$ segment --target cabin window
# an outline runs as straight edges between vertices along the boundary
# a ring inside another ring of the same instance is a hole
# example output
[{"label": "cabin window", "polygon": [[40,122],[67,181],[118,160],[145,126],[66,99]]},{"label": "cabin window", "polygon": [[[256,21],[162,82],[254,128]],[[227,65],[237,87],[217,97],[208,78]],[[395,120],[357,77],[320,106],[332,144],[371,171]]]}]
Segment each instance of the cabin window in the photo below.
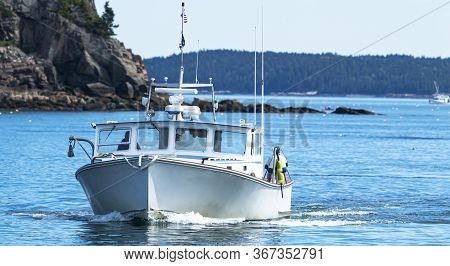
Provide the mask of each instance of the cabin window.
[{"label": "cabin window", "polygon": [[207,129],[177,128],[176,132],[175,145],[175,149],[179,150],[205,151],[207,147]]},{"label": "cabin window", "polygon": [[112,129],[104,130],[99,131],[98,148],[98,152],[101,153],[124,151],[130,149],[131,129],[129,128],[117,128],[113,127]]},{"label": "cabin window", "polygon": [[221,131],[217,130],[219,131],[215,131],[214,138],[214,151],[216,152],[236,154],[244,154],[246,147],[246,140],[247,136],[243,133],[226,131]]},{"label": "cabin window", "polygon": [[148,150],[154,150],[167,149],[168,145],[168,135],[169,129],[161,127],[151,127],[139,128],[138,133],[137,149]]}]

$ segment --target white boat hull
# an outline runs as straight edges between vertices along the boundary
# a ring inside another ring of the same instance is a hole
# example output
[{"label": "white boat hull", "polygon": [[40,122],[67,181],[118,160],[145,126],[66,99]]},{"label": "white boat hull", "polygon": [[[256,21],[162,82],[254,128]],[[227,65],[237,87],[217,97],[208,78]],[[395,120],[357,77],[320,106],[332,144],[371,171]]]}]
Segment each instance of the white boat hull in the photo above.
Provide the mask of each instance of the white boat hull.
[{"label": "white boat hull", "polygon": [[[105,214],[115,211],[123,213],[154,210],[169,211],[179,213],[196,212],[206,217],[221,218],[242,218],[248,220],[256,220],[277,218],[290,215],[292,187],[292,182],[282,186],[266,182],[258,178],[235,171],[217,167],[167,158],[161,158],[152,163],[149,167],[139,170],[132,167],[123,159],[84,166],[76,174],[88,198],[94,213],[99,214]],[[136,166],[137,158],[129,162]],[[143,160],[142,165],[147,164],[149,160]]]},{"label": "white boat hull", "polygon": [[439,100],[435,100],[431,99],[429,101],[430,104],[446,104],[446,105],[450,104],[450,101]]}]

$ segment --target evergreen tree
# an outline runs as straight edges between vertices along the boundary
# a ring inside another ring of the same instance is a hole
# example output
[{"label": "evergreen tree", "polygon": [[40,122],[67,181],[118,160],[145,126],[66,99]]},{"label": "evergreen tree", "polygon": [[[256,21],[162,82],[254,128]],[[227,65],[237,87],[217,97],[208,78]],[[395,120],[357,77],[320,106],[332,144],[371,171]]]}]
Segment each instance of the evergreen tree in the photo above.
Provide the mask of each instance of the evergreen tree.
[{"label": "evergreen tree", "polygon": [[112,36],[116,35],[114,31],[114,29],[119,27],[119,25],[115,25],[114,22],[114,20],[115,14],[113,10],[109,5],[109,1],[107,1],[104,6],[104,11],[101,17],[102,21],[105,31],[108,36]]}]

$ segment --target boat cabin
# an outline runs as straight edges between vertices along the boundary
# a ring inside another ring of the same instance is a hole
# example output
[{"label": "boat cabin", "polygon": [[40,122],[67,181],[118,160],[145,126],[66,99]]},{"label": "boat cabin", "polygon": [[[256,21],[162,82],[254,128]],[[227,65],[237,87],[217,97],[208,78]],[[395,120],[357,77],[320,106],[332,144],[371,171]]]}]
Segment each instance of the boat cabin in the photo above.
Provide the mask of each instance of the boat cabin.
[{"label": "boat cabin", "polygon": [[184,121],[150,121],[146,122],[120,123],[108,123],[95,125],[96,129],[96,138],[94,155],[96,156],[107,153],[121,154],[125,155],[142,154],[166,154],[177,155],[188,154],[193,156],[206,157],[212,157],[228,155],[235,157],[257,157],[261,156],[261,148],[260,144],[261,134],[259,130],[246,126],[234,126],[208,123]]},{"label": "boat cabin", "polygon": [[[238,126],[194,121],[148,121],[144,122],[117,123],[115,122],[95,125],[96,131],[96,140],[94,144],[94,158],[106,158],[104,154],[112,154],[116,157],[126,157],[144,155],[154,155],[175,157],[180,159],[210,164],[260,175],[263,169],[255,169],[256,165],[261,166],[262,157],[261,136],[260,130],[247,125]],[[248,163],[245,167],[233,168],[233,164],[241,164]]]}]

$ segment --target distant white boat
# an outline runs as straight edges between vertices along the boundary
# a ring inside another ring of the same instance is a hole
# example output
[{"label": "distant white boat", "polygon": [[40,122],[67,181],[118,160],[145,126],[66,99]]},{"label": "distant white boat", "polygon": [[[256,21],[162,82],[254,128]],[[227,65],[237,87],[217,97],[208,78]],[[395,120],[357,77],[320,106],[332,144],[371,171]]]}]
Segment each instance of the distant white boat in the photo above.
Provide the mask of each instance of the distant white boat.
[{"label": "distant white boat", "polygon": [[287,95],[292,96],[316,96],[318,93],[318,91],[308,91],[306,92],[288,92]]},{"label": "distant white boat", "polygon": [[436,90],[435,94],[433,94],[433,96],[430,100],[429,98],[429,103],[434,104],[450,104],[450,95],[441,93],[439,93],[439,87],[436,82],[437,81],[434,81],[434,85]]}]

